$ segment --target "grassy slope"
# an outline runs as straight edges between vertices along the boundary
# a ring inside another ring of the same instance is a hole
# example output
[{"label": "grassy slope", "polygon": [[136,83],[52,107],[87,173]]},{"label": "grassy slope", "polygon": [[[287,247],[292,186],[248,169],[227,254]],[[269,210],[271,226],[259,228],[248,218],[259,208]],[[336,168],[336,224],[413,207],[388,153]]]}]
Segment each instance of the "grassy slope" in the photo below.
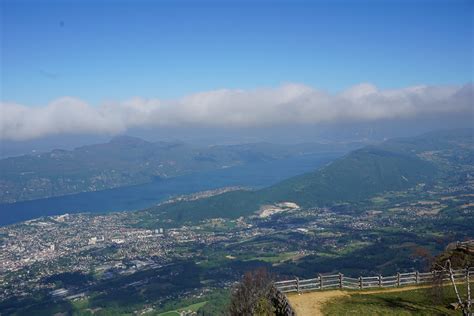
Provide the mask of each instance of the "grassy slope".
[{"label": "grassy slope", "polygon": [[[456,311],[446,308],[451,303],[456,302],[454,291],[451,286],[446,286],[444,290],[444,298],[440,301],[434,301],[430,293],[431,289],[418,289],[409,291],[371,294],[352,294],[348,297],[340,298],[330,301],[324,305],[322,310],[325,315],[420,315],[459,315],[460,311]],[[461,293],[465,293],[465,286],[460,286]]]}]

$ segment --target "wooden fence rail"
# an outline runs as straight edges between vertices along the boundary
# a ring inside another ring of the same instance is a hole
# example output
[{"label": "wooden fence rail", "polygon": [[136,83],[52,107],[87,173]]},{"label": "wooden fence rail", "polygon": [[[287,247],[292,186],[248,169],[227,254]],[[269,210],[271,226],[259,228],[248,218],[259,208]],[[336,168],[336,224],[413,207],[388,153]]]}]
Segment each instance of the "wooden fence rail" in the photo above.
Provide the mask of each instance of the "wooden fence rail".
[{"label": "wooden fence rail", "polygon": [[[276,288],[283,293],[297,292],[298,293],[309,291],[329,289],[359,289],[393,287],[397,287],[415,284],[424,284],[433,282],[442,272],[442,281],[450,280],[449,273],[440,271],[422,272],[415,271],[408,273],[400,273],[390,276],[360,276],[359,278],[347,277],[340,273],[339,274],[325,275],[319,274],[316,278],[308,279],[301,279],[297,278],[292,280],[287,280],[275,282]],[[456,281],[460,281],[468,278],[470,283],[474,278],[474,268],[454,270],[453,276]]]}]

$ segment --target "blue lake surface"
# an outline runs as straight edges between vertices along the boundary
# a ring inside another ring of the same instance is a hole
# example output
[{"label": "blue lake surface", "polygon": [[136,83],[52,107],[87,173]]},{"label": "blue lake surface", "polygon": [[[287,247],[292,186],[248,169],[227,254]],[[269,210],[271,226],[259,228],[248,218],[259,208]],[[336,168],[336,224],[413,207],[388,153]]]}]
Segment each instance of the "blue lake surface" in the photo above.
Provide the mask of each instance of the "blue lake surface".
[{"label": "blue lake surface", "polygon": [[33,200],[7,204],[0,204],[0,226],[6,225],[39,217],[71,213],[89,212],[94,213],[143,209],[152,206],[173,196],[186,194],[228,186],[243,186],[257,188],[269,186],[289,177],[314,170],[342,155],[333,153],[329,154],[313,154],[266,162],[251,163],[235,167],[191,174],[168,179],[158,179],[149,183],[93,192],[89,192],[57,197]]}]

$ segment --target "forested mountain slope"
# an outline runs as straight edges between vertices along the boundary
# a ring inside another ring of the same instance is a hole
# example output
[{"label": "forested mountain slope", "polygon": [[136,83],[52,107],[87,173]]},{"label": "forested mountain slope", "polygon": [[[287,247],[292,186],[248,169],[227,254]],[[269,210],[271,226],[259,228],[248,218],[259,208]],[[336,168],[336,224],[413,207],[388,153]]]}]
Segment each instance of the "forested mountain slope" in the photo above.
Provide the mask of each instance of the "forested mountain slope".
[{"label": "forested mountain slope", "polygon": [[262,143],[235,145],[199,147],[181,143],[151,142],[128,136],[120,136],[107,143],[85,146],[70,150],[55,150],[45,153],[0,159],[0,203],[22,201],[83,192],[95,191],[150,182],[157,178],[168,178],[193,173],[257,162],[263,162],[316,153],[345,153],[359,144],[326,144],[312,143],[289,145]]},{"label": "forested mountain slope", "polygon": [[459,130],[431,133],[416,137],[390,140],[376,146],[369,146],[356,150],[318,170],[288,179],[268,188],[256,191],[234,191],[196,201],[182,201],[153,208],[148,211],[179,222],[190,220],[197,220],[216,217],[225,217],[232,218],[251,214],[256,211],[263,205],[287,201],[294,202],[303,207],[326,206],[365,199],[382,192],[403,190],[418,185],[428,185],[451,176],[450,172],[462,165],[469,165],[474,155],[472,129]]}]

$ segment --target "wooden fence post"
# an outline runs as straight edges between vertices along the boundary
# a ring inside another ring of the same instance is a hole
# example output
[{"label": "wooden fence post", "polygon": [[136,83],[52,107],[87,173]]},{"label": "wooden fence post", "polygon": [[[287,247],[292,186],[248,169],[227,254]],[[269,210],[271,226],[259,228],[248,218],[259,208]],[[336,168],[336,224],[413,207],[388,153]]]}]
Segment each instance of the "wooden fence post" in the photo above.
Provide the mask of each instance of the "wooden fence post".
[{"label": "wooden fence post", "polygon": [[297,276],[296,279],[296,289],[298,294],[300,294],[299,282],[299,278]]},{"label": "wooden fence post", "polygon": [[470,310],[472,303],[471,295],[470,280],[470,267],[466,267],[466,275],[467,293],[467,309]]},{"label": "wooden fence post", "polygon": [[359,288],[362,289],[363,288],[362,277],[361,275],[359,278]]},{"label": "wooden fence post", "polygon": [[319,274],[318,277],[319,277],[320,289],[321,291],[323,288],[323,279],[321,274]]},{"label": "wooden fence post", "polygon": [[379,274],[378,277],[378,283],[379,287],[382,287],[382,275]]},{"label": "wooden fence post", "polygon": [[400,287],[400,274],[398,271],[397,276],[397,287]]},{"label": "wooden fence post", "polygon": [[417,270],[415,273],[415,283],[418,284],[419,284],[419,273]]},{"label": "wooden fence post", "polygon": [[339,288],[342,289],[343,275],[344,274],[339,273]]}]

